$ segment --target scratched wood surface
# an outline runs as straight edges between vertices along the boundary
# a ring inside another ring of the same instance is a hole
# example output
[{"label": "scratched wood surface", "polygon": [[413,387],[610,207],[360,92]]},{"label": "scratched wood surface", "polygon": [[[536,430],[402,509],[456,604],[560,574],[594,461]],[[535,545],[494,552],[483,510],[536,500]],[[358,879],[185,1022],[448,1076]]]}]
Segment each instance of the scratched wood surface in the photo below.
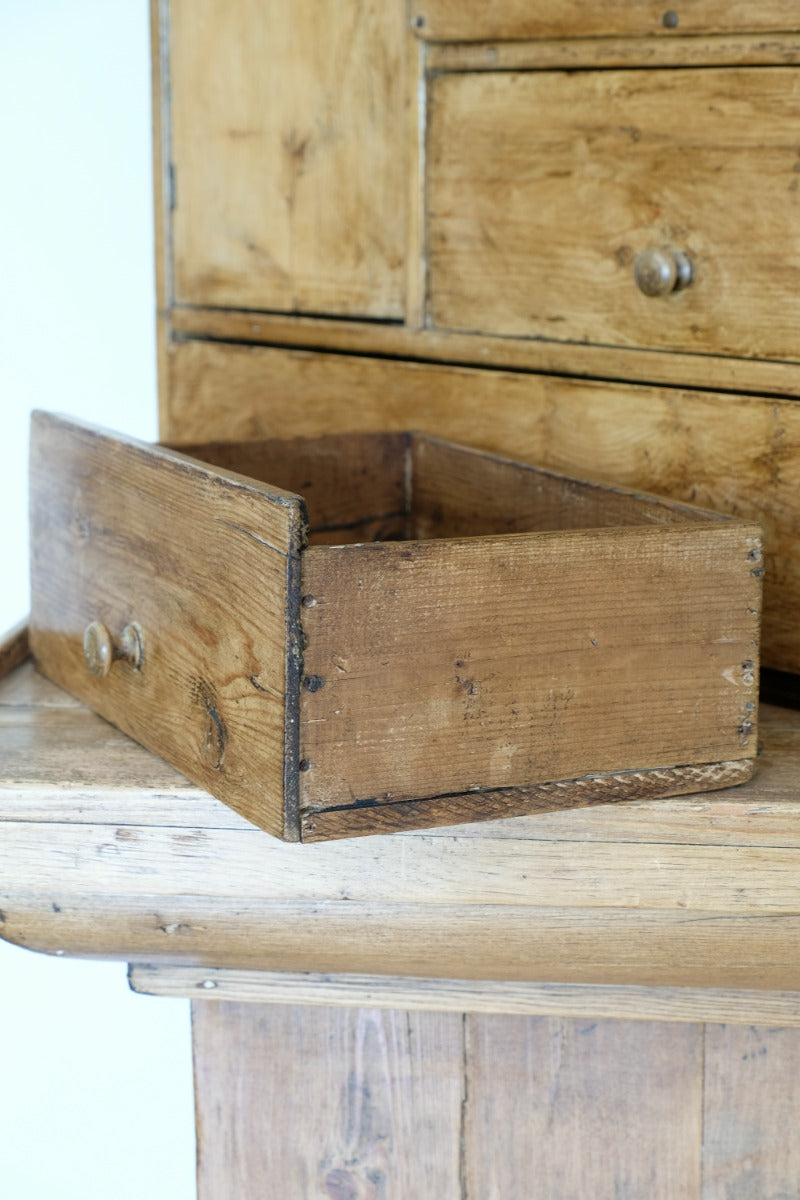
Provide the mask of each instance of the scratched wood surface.
[{"label": "scratched wood surface", "polygon": [[[794,250],[796,154],[790,133],[800,115],[792,68],[768,69],[487,73],[433,76],[429,86],[428,211],[429,312],[434,326],[569,341],[781,359],[796,358],[797,295],[791,279],[799,261]],[[642,250],[665,245],[687,252],[695,274],[689,287],[664,298],[645,297],[633,281],[633,260]],[[759,206],[743,237],[741,212],[757,178],[769,201]],[[735,145],[730,140],[731,121],[736,123]]]},{"label": "scratched wood surface", "polygon": [[792,990],[800,988],[796,947],[800,929],[800,824],[798,820],[800,740],[797,713],[765,707],[760,728],[764,748],[754,781],[723,792],[549,814],[431,831],[294,847],[269,837],[41,677],[28,662],[0,682],[0,934],[11,942],[50,952],[254,970],[468,979],[471,996],[482,980]]},{"label": "scratched wood surface", "polygon": [[301,1200],[404,1200],[408,1196],[493,1200],[539,1194],[553,1200],[590,1196],[605,1200],[794,1200],[800,1184],[800,1152],[793,1132],[800,1117],[800,1030],[775,1028],[450,1013],[424,1013],[366,1007],[308,1008],[213,1000],[208,992],[193,1004],[195,1070],[197,1083],[199,1200],[214,1200],[232,1188],[242,1200],[257,1200],[270,1180],[280,1181],[282,1193]]},{"label": "scratched wood surface", "polygon": [[628,36],[664,35],[671,38],[692,34],[790,30],[797,27],[797,9],[792,0],[762,0],[756,5],[742,0],[695,0],[690,4],[680,4],[669,17],[663,0],[595,0],[555,0],[535,4],[527,0],[435,0],[413,0],[411,7],[412,25],[420,37],[453,42],[545,37]]},{"label": "scratched wood surface", "polygon": [[235,1196],[245,1200],[271,1195],[303,1200],[409,1200],[414,1197],[460,1198],[461,1108],[463,1097],[462,1019],[460,1015],[355,1010],[196,1003],[193,1008],[198,1154],[198,1200]]},{"label": "scratched wood surface", "polygon": [[[317,602],[304,612],[305,675],[322,682],[301,696],[301,808],[328,809],[367,799],[376,804],[628,771],[737,760],[753,754],[749,725],[756,706],[754,664],[757,650],[760,579],[752,577],[753,562],[760,559],[752,528],[709,525],[540,533],[351,547],[311,547],[303,556],[303,593]],[[598,712],[615,714],[613,721],[598,720]]]},{"label": "scratched wood surface", "polygon": [[[795,616],[800,595],[800,406],[791,400],[581,380],[386,360],[346,354],[316,354],[254,346],[228,346],[189,340],[174,347],[166,437],[189,441],[224,438],[311,434],[320,432],[417,429],[588,479],[600,479],[702,505],[756,521],[764,530],[766,549],[762,662],[767,666],[800,672],[800,633]],[[291,406],[282,402],[287,393],[294,397]]]},{"label": "scratched wood surface", "polygon": [[205,461],[288,491],[301,494],[307,506],[310,544],[346,544],[408,536],[409,438],[405,433],[385,434],[326,435],[310,438],[210,442],[179,446],[182,451]]},{"label": "scratched wood surface", "polygon": [[[293,625],[292,582],[306,519],[301,499],[288,493],[208,467],[161,448],[148,447],[38,413],[32,435],[32,581],[31,648],[46,673],[137,740],[276,834],[297,837],[296,824],[284,799],[285,770],[297,762],[290,731],[285,729],[286,696],[297,684],[292,647],[299,635]],[[116,641],[129,621],[143,630],[144,649],[141,670],[118,662],[104,679],[90,673],[83,656],[83,632],[91,621],[102,621]],[[246,734],[255,724],[261,733],[257,740]]]},{"label": "scratched wood surface", "polygon": [[702,1026],[671,1026],[658,1023],[599,1022],[467,1015],[465,1025],[466,1143],[465,1194],[490,1200],[527,1195],[534,1179],[545,1196],[558,1200],[589,1196],[604,1200],[700,1200],[702,1116]]},{"label": "scratched wood surface", "polygon": [[404,312],[406,217],[405,115],[407,94],[403,5],[340,0],[295,0],[290,4],[246,0],[233,6],[222,0],[171,0],[167,7],[169,62],[169,138],[173,185],[172,238],[175,300],[193,305],[230,304],[254,308],[399,318]]},{"label": "scratched wood surface", "polygon": [[796,1135],[800,1119],[800,1032],[790,1029],[709,1025],[705,1029],[705,1084],[703,1200],[791,1200],[800,1194],[800,1143]]}]

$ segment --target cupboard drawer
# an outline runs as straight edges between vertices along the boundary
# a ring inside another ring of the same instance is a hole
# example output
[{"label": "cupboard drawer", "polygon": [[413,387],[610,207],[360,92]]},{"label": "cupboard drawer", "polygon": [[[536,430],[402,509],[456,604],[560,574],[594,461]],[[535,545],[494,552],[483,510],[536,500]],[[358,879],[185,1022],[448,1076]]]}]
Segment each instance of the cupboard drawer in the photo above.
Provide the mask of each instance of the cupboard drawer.
[{"label": "cupboard drawer", "polygon": [[458,41],[502,40],[548,37],[630,36],[760,32],[790,30],[797,27],[798,13],[795,0],[760,0],[758,4],[743,0],[694,0],[690,3],[669,5],[661,0],[565,0],[451,0],[412,0],[411,21],[418,34],[433,40]]},{"label": "cupboard drawer", "polygon": [[582,483],[420,435],[369,435],[188,447],[195,456],[128,441],[39,414],[34,423],[32,454],[33,593],[30,644],[43,672],[273,835],[306,840],[723,786],[748,778],[754,755],[761,561],[757,526],[603,485]]},{"label": "cupboard drawer", "polygon": [[433,77],[430,84],[427,224],[431,323],[442,328],[598,344],[766,358],[797,359],[800,312],[800,163],[796,133],[800,119],[800,77],[790,68],[458,74]]}]

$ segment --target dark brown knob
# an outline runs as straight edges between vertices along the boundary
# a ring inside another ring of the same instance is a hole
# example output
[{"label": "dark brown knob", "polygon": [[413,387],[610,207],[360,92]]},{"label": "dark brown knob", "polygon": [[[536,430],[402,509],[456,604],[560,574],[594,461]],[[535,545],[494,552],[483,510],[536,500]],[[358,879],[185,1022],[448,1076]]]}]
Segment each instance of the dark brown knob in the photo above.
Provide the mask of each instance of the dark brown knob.
[{"label": "dark brown knob", "polygon": [[83,639],[84,658],[90,671],[100,679],[107,676],[114,661],[123,661],[136,670],[140,670],[142,666],[144,649],[142,628],[136,623],[130,623],[122,630],[119,647],[115,646],[108,628],[99,621],[92,621],[85,629]]}]

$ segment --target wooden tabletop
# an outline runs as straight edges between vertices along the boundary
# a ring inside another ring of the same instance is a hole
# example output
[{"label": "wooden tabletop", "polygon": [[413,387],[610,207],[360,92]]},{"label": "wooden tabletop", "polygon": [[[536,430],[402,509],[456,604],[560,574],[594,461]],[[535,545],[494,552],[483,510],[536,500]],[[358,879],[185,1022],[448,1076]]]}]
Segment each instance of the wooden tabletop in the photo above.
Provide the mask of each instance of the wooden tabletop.
[{"label": "wooden tabletop", "polygon": [[657,801],[627,803],[478,824],[313,845],[286,845],[255,828],[39,676],[28,659],[0,680],[0,934],[11,941],[47,952],[120,958],[134,963],[331,975],[462,980],[474,993],[482,981],[793,991],[800,981],[800,714],[764,705],[761,716],[762,750],[755,779],[739,788]]}]

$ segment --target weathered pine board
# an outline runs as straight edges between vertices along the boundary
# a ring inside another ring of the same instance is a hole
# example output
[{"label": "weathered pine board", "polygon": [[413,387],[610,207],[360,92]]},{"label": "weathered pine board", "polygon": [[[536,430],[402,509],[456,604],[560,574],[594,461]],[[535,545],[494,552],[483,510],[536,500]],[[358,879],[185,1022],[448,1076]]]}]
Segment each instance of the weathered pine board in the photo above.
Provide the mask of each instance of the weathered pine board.
[{"label": "weathered pine board", "polygon": [[639,0],[635,5],[628,0],[560,0],[549,3],[532,3],[528,0],[412,0],[410,21],[420,37],[444,41],[484,41],[547,37],[628,36],[664,35],[673,38],[685,34],[696,34],[791,30],[798,25],[796,5],[790,0],[761,0],[755,5],[744,0],[695,0],[690,4],[678,5],[673,17],[665,17],[667,10],[662,0]]},{"label": "weathered pine board", "polygon": [[302,496],[307,505],[310,544],[344,544],[408,536],[410,437],[405,433],[287,439],[228,441],[180,445],[180,450],[201,460]]},{"label": "weathered pine board", "polygon": [[460,1014],[402,1013],[363,1009],[315,1009],[200,1003],[192,1005],[198,1145],[198,1200],[219,1200],[223,1196],[252,1197],[276,1194],[299,1200],[409,1200],[413,1197],[459,1200],[463,1069],[463,1023]]},{"label": "weathered pine board", "polygon": [[129,967],[129,985],[137,993],[170,997],[267,1004],[337,1005],[412,1010],[569,1017],[584,1020],[634,1020],[694,1023],[706,1021],[778,1027],[800,1027],[800,993],[713,989],[624,987],[455,980],[232,970],[186,966],[141,964]]},{"label": "weathered pine board", "polygon": [[[194,442],[221,437],[274,436],[278,424],[284,437],[327,432],[418,429],[581,477],[618,483],[754,520],[764,528],[766,550],[762,664],[800,672],[800,632],[795,618],[800,593],[800,405],[790,400],[608,383],[416,363],[394,362],[344,354],[315,354],[253,346],[220,346],[210,342],[186,341],[174,347],[167,436]],[[287,393],[294,399],[290,407],[282,402]]]},{"label": "weathered pine board", "polygon": [[[683,527],[603,529],[348,547],[311,547],[303,556],[302,592],[317,602],[304,611],[305,674],[323,682],[301,695],[301,808],[325,809],[364,800],[382,803],[633,770],[737,760],[752,754],[749,725],[755,713],[760,575],[757,529],[709,524]],[[598,720],[598,712],[613,713],[613,720]]]},{"label": "weathered pine board", "polygon": [[[286,727],[286,695],[296,693],[298,628],[297,563],[306,523],[301,498],[193,461],[164,448],[145,446],[39,414],[34,419],[31,466],[32,578],[31,647],[38,661],[46,663],[48,674],[151,750],[166,757],[197,784],[212,789],[236,810],[256,816],[261,826],[285,837],[298,836],[289,800],[296,792],[284,782],[297,763],[294,729]],[[91,621],[101,621],[117,640],[129,621],[143,629],[144,651],[141,671],[121,663],[104,679],[89,673],[83,654],[83,632]],[[261,730],[259,739],[235,736],[255,725]]]},{"label": "weathered pine board", "polygon": [[[778,359],[795,359],[798,302],[793,280],[800,260],[794,250],[796,154],[793,135],[800,113],[793,68],[769,68],[451,74],[433,76],[429,89],[427,181],[430,320],[435,327],[578,342]],[[693,262],[694,276],[687,289],[659,299],[643,296],[633,280],[633,261],[638,252],[666,245],[686,252]],[[741,216],[758,178],[763,200],[751,214],[744,237]]]},{"label": "weathered pine board", "polygon": [[406,229],[406,43],[403,5],[339,0],[295,0],[289,5],[247,0],[232,6],[223,0],[171,0],[168,6],[169,138],[174,193],[171,223],[175,301],[193,305],[235,305],[258,309],[399,318],[404,312]]},{"label": "weathered pine board", "polygon": [[602,1200],[701,1200],[702,1106],[702,1026],[528,1018],[467,1015],[466,1020],[465,1194],[490,1200],[530,1195],[532,1183],[550,1200],[568,1200],[589,1196]]},{"label": "weathered pine board", "polygon": [[800,1139],[796,1136],[800,1120],[800,1033],[792,1029],[707,1025],[705,1036],[705,1092],[704,1115],[703,1200],[761,1200],[766,1197],[789,1200],[800,1193]]}]

